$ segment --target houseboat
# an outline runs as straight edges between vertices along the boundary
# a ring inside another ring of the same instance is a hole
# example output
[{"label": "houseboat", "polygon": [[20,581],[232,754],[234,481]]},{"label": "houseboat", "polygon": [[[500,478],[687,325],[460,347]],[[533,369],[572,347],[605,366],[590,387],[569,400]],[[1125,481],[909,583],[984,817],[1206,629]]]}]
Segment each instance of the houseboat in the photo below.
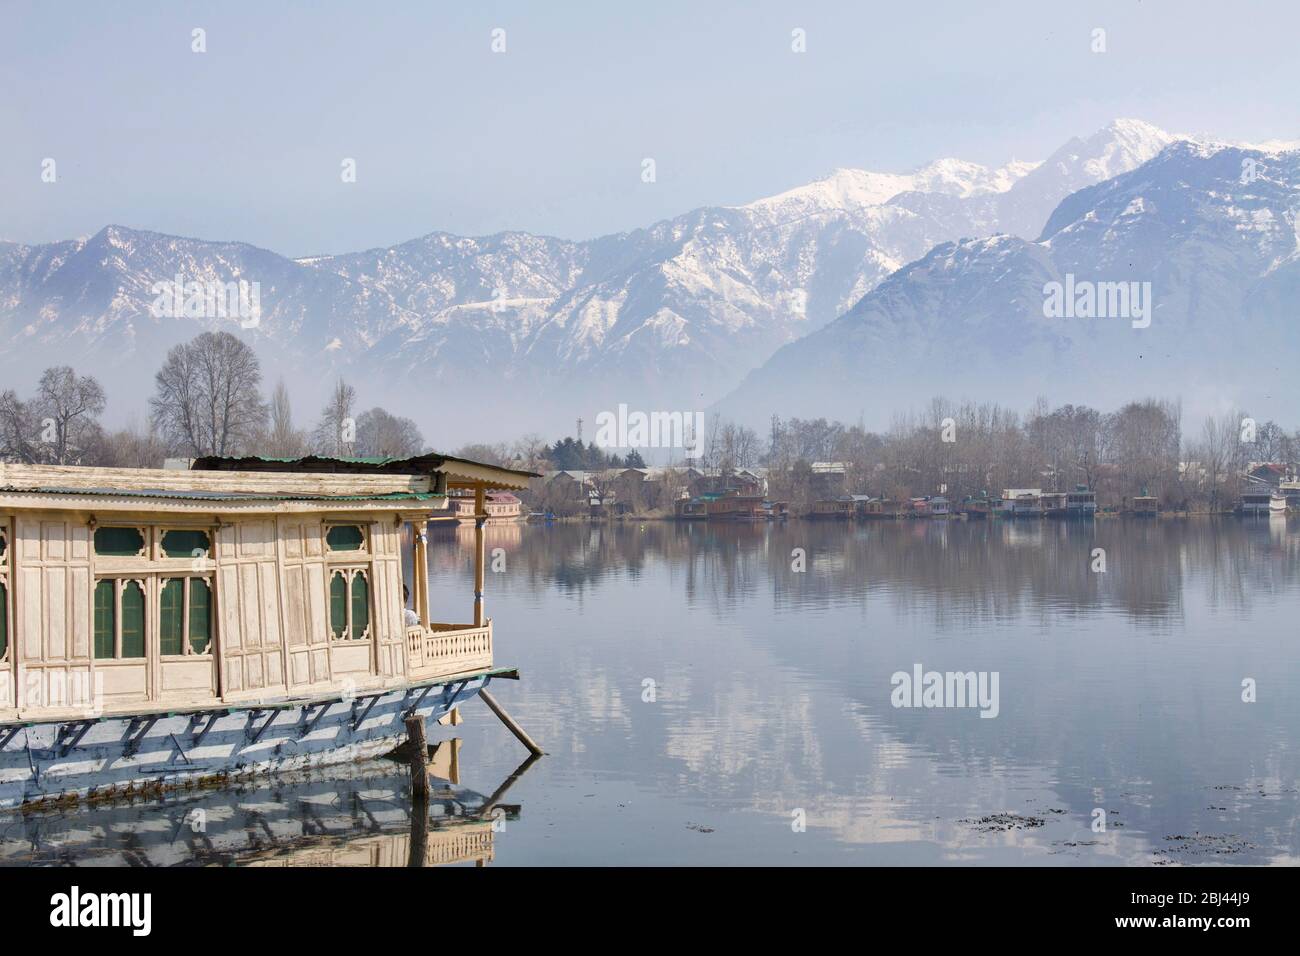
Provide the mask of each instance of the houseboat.
[{"label": "houseboat", "polygon": [[1135,517],[1158,517],[1159,504],[1157,496],[1142,495],[1131,498],[1131,506],[1128,513]]},{"label": "houseboat", "polygon": [[1039,496],[1038,508],[1042,516],[1048,518],[1063,518],[1067,516],[1067,493],[1045,492]]},{"label": "houseboat", "polygon": [[1280,482],[1279,489],[1285,500],[1287,509],[1292,512],[1300,511],[1300,480],[1292,478]]},{"label": "houseboat", "polygon": [[1244,516],[1268,515],[1272,509],[1273,492],[1267,488],[1261,489],[1255,488],[1242,494],[1238,508],[1238,513]]},{"label": "houseboat", "polygon": [[978,497],[968,496],[959,504],[958,511],[969,519],[988,519],[997,506],[994,499],[983,496]]},{"label": "houseboat", "polygon": [[896,519],[901,516],[898,502],[881,496],[869,498],[863,502],[861,507],[858,511],[858,516],[864,519],[872,520],[883,519]]},{"label": "houseboat", "polygon": [[836,498],[816,500],[812,503],[804,517],[810,520],[851,520],[855,515],[857,504],[853,496],[841,496]]},{"label": "houseboat", "polygon": [[[484,503],[489,490],[525,488],[531,474],[430,453],[409,459],[198,459],[189,471],[0,465],[0,806],[156,790],[264,771],[296,769],[381,755],[405,738],[405,718],[440,719],[498,678],[518,678],[517,670],[494,665],[492,624],[484,607]],[[426,522],[446,506],[449,489],[472,491],[478,510],[472,618],[437,623],[430,608]]]},{"label": "houseboat", "polygon": [[675,517],[682,520],[766,521],[771,515],[771,511],[762,495],[746,495],[734,493],[720,494],[705,494],[690,498],[678,499],[675,503]]},{"label": "houseboat", "polygon": [[1076,485],[1075,490],[1066,495],[1066,518],[1090,520],[1095,517],[1097,508],[1095,492],[1088,489],[1086,485]]},{"label": "houseboat", "polygon": [[1003,505],[1002,512],[1003,516],[1013,518],[1034,518],[1041,517],[1042,513],[1039,506],[1039,499],[1042,493],[1041,489],[1004,489],[1002,496]]},{"label": "houseboat", "polygon": [[[509,492],[495,491],[485,495],[484,510],[488,524],[510,523],[518,520],[521,516],[521,503],[518,497]],[[471,493],[459,493],[448,496],[448,516],[455,517],[461,525],[472,525],[476,523],[477,517],[475,496]]]}]

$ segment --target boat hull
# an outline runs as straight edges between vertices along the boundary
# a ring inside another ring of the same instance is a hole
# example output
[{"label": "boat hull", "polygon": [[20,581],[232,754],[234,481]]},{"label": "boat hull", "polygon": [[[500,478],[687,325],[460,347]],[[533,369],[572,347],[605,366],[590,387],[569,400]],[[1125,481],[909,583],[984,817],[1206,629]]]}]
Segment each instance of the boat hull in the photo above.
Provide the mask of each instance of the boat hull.
[{"label": "boat hull", "polygon": [[232,776],[309,768],[372,758],[388,753],[405,739],[404,719],[413,713],[435,721],[486,687],[496,670],[409,686],[328,697],[219,706],[178,713],[64,718],[60,720],[0,726],[0,808],[84,798],[107,797],[213,783]]}]

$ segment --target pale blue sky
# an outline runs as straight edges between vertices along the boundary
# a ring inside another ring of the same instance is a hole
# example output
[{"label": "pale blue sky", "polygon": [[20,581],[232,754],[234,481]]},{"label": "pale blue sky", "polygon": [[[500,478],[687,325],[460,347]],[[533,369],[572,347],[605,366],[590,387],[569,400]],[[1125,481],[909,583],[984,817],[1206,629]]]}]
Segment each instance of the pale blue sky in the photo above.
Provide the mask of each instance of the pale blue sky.
[{"label": "pale blue sky", "polygon": [[[603,2],[597,3],[1,2],[0,15],[0,238],[30,243],[93,233],[108,222],[212,239],[242,239],[292,256],[393,244],[436,230],[475,235],[514,228],[580,239],[635,227],[703,205],[741,203],[816,178],[838,165],[900,171],[945,154],[991,164],[1041,158],[1071,135],[1089,133],[1117,116],[1135,116],[1169,129],[1246,139],[1300,138],[1300,7],[1292,3],[879,3]],[[40,183],[40,163],[47,156],[58,161],[58,183]],[[340,183],[342,158],[357,159],[358,183]],[[193,27],[206,28],[208,53],[190,52]],[[791,53],[791,29],[806,29],[808,53]],[[1092,28],[1106,28],[1108,52],[1090,52]],[[506,29],[507,53],[489,51],[494,27]],[[641,183],[642,158],[657,162],[658,182]]]}]

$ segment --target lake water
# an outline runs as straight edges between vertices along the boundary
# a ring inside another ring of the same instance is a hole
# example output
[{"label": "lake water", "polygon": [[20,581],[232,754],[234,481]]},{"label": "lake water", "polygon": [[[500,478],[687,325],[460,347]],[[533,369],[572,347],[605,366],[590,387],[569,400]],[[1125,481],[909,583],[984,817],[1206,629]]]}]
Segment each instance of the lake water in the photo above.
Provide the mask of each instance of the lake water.
[{"label": "lake water", "polygon": [[[493,683],[494,694],[549,754],[518,773],[525,751],[477,700],[462,708],[465,724],[439,730],[442,772],[456,780],[433,801],[435,817],[454,817],[496,806],[493,824],[428,837],[447,861],[491,859],[495,864],[1114,864],[1295,863],[1300,856],[1300,757],[1292,737],[1300,723],[1300,521],[1263,520],[934,521],[752,525],[626,523],[498,526],[486,531],[499,570],[487,573],[487,609],[495,624],[497,663],[520,666],[522,681]],[[381,763],[146,807],[35,816],[5,827],[6,861],[123,862],[142,839],[169,841],[169,862],[406,863],[411,823],[402,767]],[[472,610],[472,530],[434,537],[430,597],[440,620],[469,620]],[[893,677],[925,671],[975,673],[996,696],[980,707],[901,706]],[[202,840],[186,825],[193,805],[203,806],[213,825]]]}]

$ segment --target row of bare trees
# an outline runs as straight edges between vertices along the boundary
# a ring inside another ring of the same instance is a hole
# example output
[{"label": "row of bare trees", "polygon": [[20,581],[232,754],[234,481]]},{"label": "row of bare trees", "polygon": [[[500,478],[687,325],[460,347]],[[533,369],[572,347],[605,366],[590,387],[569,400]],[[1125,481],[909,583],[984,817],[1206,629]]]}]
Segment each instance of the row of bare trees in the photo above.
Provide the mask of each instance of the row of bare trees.
[{"label": "row of bare trees", "polygon": [[105,391],[92,376],[81,376],[68,366],[46,369],[33,396],[24,400],[13,390],[0,391],[0,459],[32,463],[158,467],[166,456],[253,455],[295,457],[311,453],[335,456],[410,456],[427,450],[417,424],[377,406],[360,412],[355,388],[339,379],[313,428],[296,428],[288,388],[280,381],[268,402],[263,396],[260,364],[252,348],[231,334],[206,332],[170,350],[157,374],[146,425],[133,423],[117,431],[105,431],[99,419],[106,405]]},{"label": "row of bare trees", "polygon": [[[954,499],[1016,487],[1068,490],[1080,484],[1097,491],[1102,503],[1116,504],[1142,493],[1157,495],[1171,507],[1202,507],[1215,511],[1237,500],[1250,462],[1300,462],[1300,431],[1289,433],[1272,421],[1255,424],[1245,412],[1230,412],[1206,420],[1198,431],[1185,435],[1178,402],[1151,399],[1129,402],[1112,413],[1074,404],[1052,408],[1042,400],[1025,415],[996,405],[935,399],[924,411],[897,415],[884,434],[825,420],[773,420],[770,441],[762,462],[768,466],[772,494],[798,503],[812,493],[812,461],[842,462],[847,467],[846,491],[899,497],[942,493]],[[725,468],[732,463],[722,454],[717,463]]]}]

